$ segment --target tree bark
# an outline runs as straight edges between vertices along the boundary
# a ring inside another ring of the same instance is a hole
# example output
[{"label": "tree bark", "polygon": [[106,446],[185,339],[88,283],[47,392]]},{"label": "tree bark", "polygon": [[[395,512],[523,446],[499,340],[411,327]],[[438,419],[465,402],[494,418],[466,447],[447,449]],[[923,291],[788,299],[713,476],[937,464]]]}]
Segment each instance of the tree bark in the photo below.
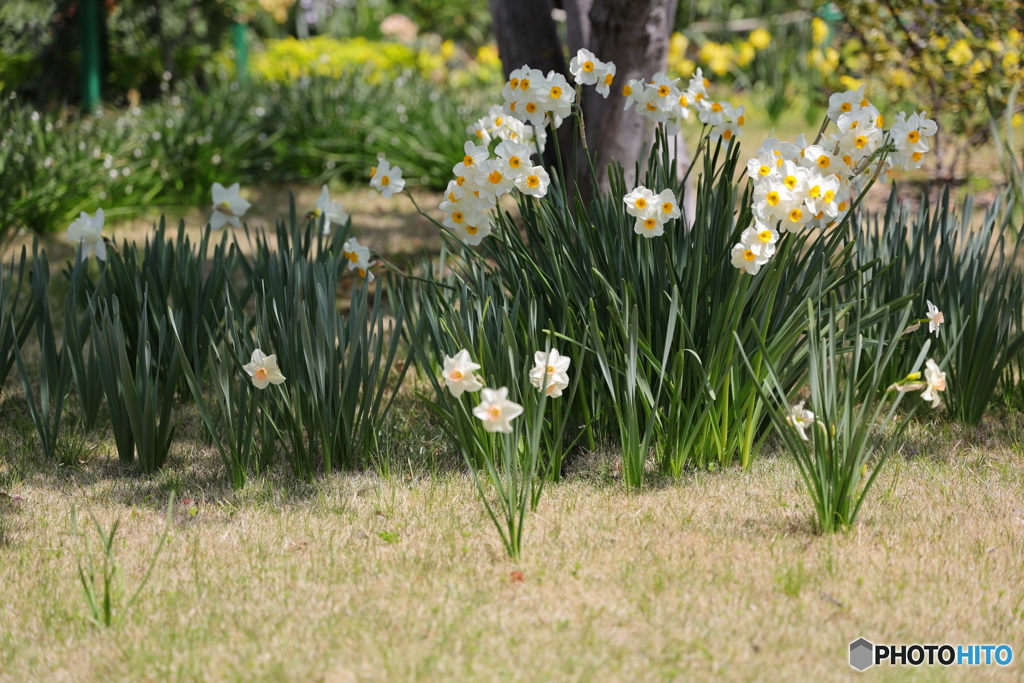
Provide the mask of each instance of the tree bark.
[{"label": "tree bark", "polygon": [[513,70],[527,64],[546,73],[553,70],[568,77],[568,72],[561,45],[551,13],[553,6],[552,0],[489,0],[493,26],[506,80]]}]

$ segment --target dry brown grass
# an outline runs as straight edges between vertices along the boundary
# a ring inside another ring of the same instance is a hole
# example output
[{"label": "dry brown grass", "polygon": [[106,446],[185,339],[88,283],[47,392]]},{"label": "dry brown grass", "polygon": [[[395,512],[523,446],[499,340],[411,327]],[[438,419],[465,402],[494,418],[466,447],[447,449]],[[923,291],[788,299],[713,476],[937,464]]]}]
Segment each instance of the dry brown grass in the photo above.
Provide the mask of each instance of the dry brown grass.
[{"label": "dry brown grass", "polygon": [[[435,435],[413,418],[392,453],[390,475],[336,475],[306,487],[281,474],[257,480],[238,493],[226,489],[213,453],[185,438],[166,471],[152,480],[118,470],[102,446],[80,469],[60,470],[16,457],[35,437],[4,408],[8,448],[0,460],[3,478],[25,502],[4,508],[7,543],[0,551],[0,681],[282,680],[293,681],[653,681],[1020,680],[1024,650],[1024,466],[1018,422],[1012,420],[982,433],[920,423],[911,433],[901,455],[887,464],[857,526],[845,535],[817,536],[794,466],[784,457],[762,457],[749,473],[735,470],[689,474],[680,482],[657,481],[641,494],[625,493],[611,461],[596,457],[576,462],[568,482],[547,488],[539,510],[529,518],[522,563],[510,564],[467,476],[451,467]],[[82,542],[68,535],[72,507],[107,524],[122,520],[116,551],[128,591],[138,583],[165,522],[162,508],[168,493],[199,500],[192,515],[179,503],[164,552],[140,601],[121,625],[102,630],[88,624],[75,566]],[[885,643],[1009,643],[1016,651],[1012,667],[881,667],[859,675],[846,664],[848,642],[860,636]],[[443,463],[426,468],[412,461],[424,443]],[[196,432],[187,418],[184,435]]]}]

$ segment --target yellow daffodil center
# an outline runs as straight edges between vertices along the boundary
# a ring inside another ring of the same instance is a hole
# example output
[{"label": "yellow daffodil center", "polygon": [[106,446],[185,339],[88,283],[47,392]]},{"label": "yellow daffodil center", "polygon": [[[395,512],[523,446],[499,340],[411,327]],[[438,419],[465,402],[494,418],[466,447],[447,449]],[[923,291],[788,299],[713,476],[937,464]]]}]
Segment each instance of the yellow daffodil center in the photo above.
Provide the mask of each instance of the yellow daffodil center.
[{"label": "yellow daffodil center", "polygon": [[761,165],[758,172],[762,176],[767,176],[770,174],[771,170],[770,166],[765,165]]},{"label": "yellow daffodil center", "polygon": [[499,420],[501,416],[501,409],[496,406],[490,406],[487,411],[487,413],[491,420]]},{"label": "yellow daffodil center", "polygon": [[519,84],[519,88],[524,91],[528,90],[530,85],[530,80],[528,79],[522,79]]},{"label": "yellow daffodil center", "polygon": [[667,213],[671,213],[674,208],[674,204],[671,202],[664,202],[662,206],[663,212]]},{"label": "yellow daffodil center", "polygon": [[702,93],[699,93],[699,92],[695,94],[695,101],[700,101],[704,99],[705,99],[705,95]]},{"label": "yellow daffodil center", "polygon": [[606,75],[604,81],[605,81],[605,85],[606,85],[610,86],[612,83],[614,79],[614,75],[610,73]]},{"label": "yellow daffodil center", "polygon": [[637,197],[634,203],[635,208],[641,210],[647,208],[647,200],[642,197]]},{"label": "yellow daffodil center", "polygon": [[915,130],[914,131],[910,131],[907,135],[908,142],[912,143],[917,143],[920,139],[920,133]]},{"label": "yellow daffodil center", "polygon": [[733,135],[734,135],[732,130],[728,128],[727,128],[722,132],[722,137],[727,141],[732,139]]},{"label": "yellow daffodil center", "polygon": [[711,110],[716,113],[723,111],[723,108],[720,102],[714,102],[711,106]]},{"label": "yellow daffodil center", "polygon": [[852,107],[850,103],[845,102],[840,105],[840,110],[845,113],[851,111]]},{"label": "yellow daffodil center", "polygon": [[554,99],[559,99],[562,95],[562,89],[558,86],[552,86],[549,92],[549,96]]},{"label": "yellow daffodil center", "polygon": [[354,252],[343,252],[343,254],[350,262],[355,263],[359,260],[358,254]]},{"label": "yellow daffodil center", "polygon": [[502,178],[502,174],[499,171],[495,170],[488,175],[488,180],[493,184],[497,184],[501,182]]},{"label": "yellow daffodil center", "polygon": [[508,163],[509,167],[516,169],[521,166],[521,160],[517,156],[513,156],[509,158]]},{"label": "yellow daffodil center", "polygon": [[866,107],[869,105],[869,101],[865,98],[860,101],[860,106],[862,107]]},{"label": "yellow daffodil center", "polygon": [[863,149],[867,144],[868,141],[866,136],[861,135],[861,136],[856,137],[854,142],[856,147],[859,149]]},{"label": "yellow daffodil center", "polygon": [[849,155],[844,155],[842,158],[844,162],[847,166],[852,166],[852,157]]},{"label": "yellow daffodil center", "polygon": [[254,374],[254,378],[261,381],[268,379],[268,373],[265,368],[259,367],[261,368],[257,368]]},{"label": "yellow daffodil center", "polygon": [[367,273],[365,269],[361,268],[357,268],[357,272],[360,277],[366,277]]},{"label": "yellow daffodil center", "polygon": [[657,221],[653,218],[648,218],[644,220],[644,227],[648,229],[653,229],[657,226]]},{"label": "yellow daffodil center", "polygon": [[483,138],[485,132],[481,129],[477,129],[476,128],[475,133],[478,138]]},{"label": "yellow daffodil center", "polygon": [[459,176],[457,178],[456,176],[456,181],[457,185],[461,187],[464,183],[466,179],[464,178],[466,177]]},{"label": "yellow daffodil center", "polygon": [[494,123],[495,126],[501,126],[503,122],[503,117],[499,117],[501,116],[495,118]]},{"label": "yellow daffodil center", "polygon": [[681,95],[678,100],[680,105],[684,107],[685,107],[689,106],[689,102],[687,97],[685,95]]},{"label": "yellow daffodil center", "polygon": [[525,108],[527,112],[531,114],[535,112],[537,108],[535,103],[531,102],[528,102]]},{"label": "yellow daffodil center", "polygon": [[833,190],[827,190],[824,194],[823,199],[826,203],[830,203],[834,200],[835,194]]},{"label": "yellow daffodil center", "polygon": [[708,79],[706,78],[703,79],[703,84],[705,88],[708,88],[710,85],[710,83]]},{"label": "yellow daffodil center", "polygon": [[809,193],[811,197],[816,198],[820,197],[821,191],[820,186],[816,185],[810,188]]},{"label": "yellow daffodil center", "polygon": [[511,89],[515,89],[518,87],[519,83],[519,79],[515,78],[514,78],[509,81],[509,84],[511,88]]},{"label": "yellow daffodil center", "polygon": [[583,63],[582,68],[584,72],[591,73],[594,69],[594,63],[588,60]]},{"label": "yellow daffodil center", "polygon": [[468,234],[473,235],[477,234],[479,230],[477,227],[471,225],[467,225],[466,230]]},{"label": "yellow daffodil center", "polygon": [[384,186],[388,186],[390,183],[390,178],[387,176],[383,176],[381,179],[381,185]]},{"label": "yellow daffodil center", "polygon": [[632,87],[628,84],[623,86],[622,91],[622,95],[627,97],[631,95],[632,93]]},{"label": "yellow daffodil center", "polygon": [[790,175],[785,177],[783,181],[784,185],[791,190],[795,188],[798,182],[795,176]]},{"label": "yellow daffodil center", "polygon": [[803,213],[802,215],[802,210],[798,208],[794,208],[789,212],[789,217],[792,222],[798,222],[802,219]]},{"label": "yellow daffodil center", "polygon": [[780,196],[778,192],[773,191],[766,194],[766,199],[767,203],[771,206],[777,206],[780,201]]},{"label": "yellow daffodil center", "polygon": [[531,188],[538,188],[540,184],[540,180],[536,175],[532,175],[527,177],[527,185]]},{"label": "yellow daffodil center", "polygon": [[745,260],[750,261],[755,260],[757,255],[754,251],[750,249],[746,249],[743,254]]},{"label": "yellow daffodil center", "polygon": [[658,93],[659,97],[665,97],[670,94],[671,90],[668,85],[661,85],[658,89]]},{"label": "yellow daffodil center", "polygon": [[461,212],[453,212],[451,215],[453,221],[457,224],[462,223],[464,219],[464,214]]},{"label": "yellow daffodil center", "polygon": [[516,112],[516,107],[518,103],[517,101],[513,101],[509,104],[509,108],[512,112]]},{"label": "yellow daffodil center", "polygon": [[463,159],[463,164],[466,166],[471,166],[475,163],[473,157],[469,155],[465,155]]},{"label": "yellow daffodil center", "polygon": [[830,166],[830,160],[828,156],[822,153],[818,158],[816,163],[820,168],[825,169]]},{"label": "yellow daffodil center", "polygon": [[371,167],[369,175],[370,178],[372,178],[376,175],[377,167]]},{"label": "yellow daffodil center", "polygon": [[649,111],[657,111],[657,107],[655,104],[651,103],[647,103],[645,108]]},{"label": "yellow daffodil center", "polygon": [[879,114],[876,118],[876,126],[880,128],[883,127],[884,123],[884,116]]},{"label": "yellow daffodil center", "polygon": [[919,162],[923,158],[923,154],[920,152],[917,152],[913,153],[912,158],[914,162]]},{"label": "yellow daffodil center", "polygon": [[457,199],[454,192],[449,192],[447,196],[448,196],[449,201],[453,203],[457,201]]},{"label": "yellow daffodil center", "polygon": [[746,125],[745,124],[745,115],[740,115],[737,119],[736,123],[740,126]]},{"label": "yellow daffodil center", "polygon": [[847,202],[846,201],[842,201],[839,205],[838,207],[840,211],[846,211],[847,206]]},{"label": "yellow daffodil center", "polygon": [[461,370],[457,369],[452,369],[448,377],[453,381],[460,381],[464,378],[464,374]]},{"label": "yellow daffodil center", "polygon": [[773,236],[771,230],[766,229],[758,233],[758,236],[761,241],[765,243],[771,243]]}]

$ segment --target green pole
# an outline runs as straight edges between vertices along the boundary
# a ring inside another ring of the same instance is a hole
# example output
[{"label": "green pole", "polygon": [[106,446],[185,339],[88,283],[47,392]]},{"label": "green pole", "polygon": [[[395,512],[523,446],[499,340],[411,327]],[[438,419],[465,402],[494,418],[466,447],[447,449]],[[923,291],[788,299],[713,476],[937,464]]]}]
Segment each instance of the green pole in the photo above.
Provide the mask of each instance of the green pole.
[{"label": "green pole", "polygon": [[81,101],[82,109],[87,113],[94,113],[99,105],[101,92],[100,42],[99,19],[99,0],[80,0],[79,4],[81,37]]},{"label": "green pole", "polygon": [[246,24],[236,20],[232,26],[232,34],[233,42],[236,58],[236,74],[239,81],[248,82],[248,57],[247,34],[247,28]]}]

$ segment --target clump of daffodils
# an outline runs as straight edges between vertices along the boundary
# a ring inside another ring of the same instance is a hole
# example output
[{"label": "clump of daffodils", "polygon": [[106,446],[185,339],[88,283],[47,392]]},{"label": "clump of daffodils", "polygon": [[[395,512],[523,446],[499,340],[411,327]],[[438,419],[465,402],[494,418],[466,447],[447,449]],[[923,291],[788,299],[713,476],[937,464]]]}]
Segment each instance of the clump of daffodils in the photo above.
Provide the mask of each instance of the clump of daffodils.
[{"label": "clump of daffodils", "polygon": [[486,115],[475,122],[467,128],[467,132],[474,140],[477,145],[489,145],[492,140],[510,141],[527,145],[531,150],[536,149],[542,155],[546,147],[547,133],[544,127],[537,127],[524,123],[520,120],[505,114],[502,105],[494,104]]},{"label": "clump of daffodils", "polygon": [[594,85],[598,93],[607,98],[616,73],[616,65],[611,62],[602,62],[591,51],[581,48],[570,62],[570,72],[578,85]]},{"label": "clump of daffodils", "polygon": [[498,199],[516,189],[525,194],[540,198],[546,195],[551,180],[543,166],[533,164],[531,155],[534,150],[527,144],[506,138],[496,146],[493,158],[488,145],[466,141],[464,148],[464,156],[453,168],[455,179],[449,182],[439,207],[446,215],[441,223],[470,245],[477,245],[491,233],[490,220],[496,210]]},{"label": "clump of daffodils", "polygon": [[[818,138],[810,145],[802,134],[792,144],[768,137],[747,164],[747,173],[754,185],[752,210],[755,224],[744,232],[740,242],[733,249],[733,265],[753,274],[774,254],[779,233],[829,227],[843,219],[851,208],[860,180],[894,168],[919,168],[928,146],[927,139],[936,133],[936,124],[920,112],[907,117],[902,111],[889,131],[883,130],[884,118],[865,96],[862,88],[831,95],[826,121]],[[824,136],[829,125],[835,125],[835,132]]]},{"label": "clump of daffodils", "polygon": [[558,129],[564,119],[570,115],[576,99],[576,92],[561,74],[551,71],[545,76],[540,70],[524,66],[511,72],[509,80],[503,87],[502,94],[504,101],[503,109],[506,115],[537,127],[543,127],[549,123]]},{"label": "clump of daffodils", "polygon": [[683,90],[678,85],[680,79],[671,79],[662,72],[656,73],[650,82],[634,79],[623,86],[622,93],[625,98],[625,109],[633,107],[636,112],[653,122],[665,124],[666,134],[673,135],[680,131],[682,122],[689,119],[693,110],[700,122],[710,126],[709,137],[712,141],[723,140],[727,143],[742,134],[742,127],[745,123],[744,107],[734,107],[727,102],[711,101],[708,97],[709,80],[703,76],[702,70],[698,68]]},{"label": "clump of daffodils", "polygon": [[627,213],[635,218],[634,232],[648,238],[660,236],[664,233],[664,227],[669,221],[680,217],[681,213],[674,192],[670,189],[666,189],[657,194],[643,186],[638,186],[623,198]]}]

